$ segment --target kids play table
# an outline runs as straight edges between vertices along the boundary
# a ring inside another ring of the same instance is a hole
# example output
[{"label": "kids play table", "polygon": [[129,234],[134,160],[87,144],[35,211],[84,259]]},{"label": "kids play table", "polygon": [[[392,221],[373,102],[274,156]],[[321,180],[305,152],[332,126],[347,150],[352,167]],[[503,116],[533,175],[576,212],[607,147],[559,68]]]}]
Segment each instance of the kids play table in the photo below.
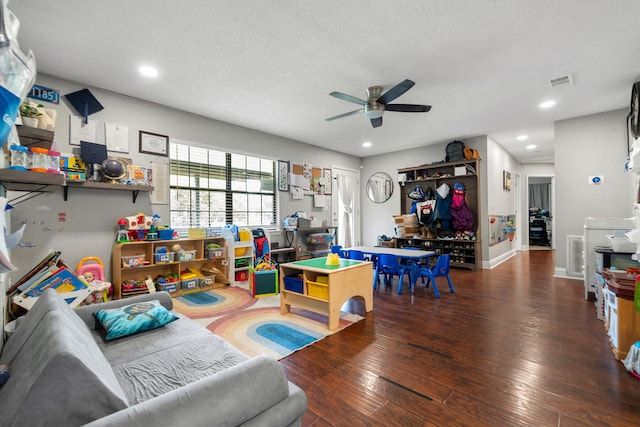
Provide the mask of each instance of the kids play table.
[{"label": "kids play table", "polygon": [[292,305],[328,316],[328,330],[337,329],[340,318],[340,310],[344,303],[352,297],[359,296],[364,299],[366,312],[370,312],[373,308],[373,290],[371,284],[373,268],[371,262],[339,259],[339,265],[333,266],[326,266],[326,257],[322,257],[288,263],[280,264],[280,305],[282,314],[289,312]]}]

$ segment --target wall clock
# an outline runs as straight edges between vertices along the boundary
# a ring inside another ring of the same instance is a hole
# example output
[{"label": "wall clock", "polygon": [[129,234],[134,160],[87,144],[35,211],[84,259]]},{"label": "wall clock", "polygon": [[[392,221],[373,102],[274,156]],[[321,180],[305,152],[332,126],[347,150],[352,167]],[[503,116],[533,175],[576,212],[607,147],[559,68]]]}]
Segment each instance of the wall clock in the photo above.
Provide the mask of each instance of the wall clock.
[{"label": "wall clock", "polygon": [[640,137],[640,128],[639,123],[640,117],[640,82],[634,82],[632,89],[630,109],[630,122],[631,132],[634,138]]}]

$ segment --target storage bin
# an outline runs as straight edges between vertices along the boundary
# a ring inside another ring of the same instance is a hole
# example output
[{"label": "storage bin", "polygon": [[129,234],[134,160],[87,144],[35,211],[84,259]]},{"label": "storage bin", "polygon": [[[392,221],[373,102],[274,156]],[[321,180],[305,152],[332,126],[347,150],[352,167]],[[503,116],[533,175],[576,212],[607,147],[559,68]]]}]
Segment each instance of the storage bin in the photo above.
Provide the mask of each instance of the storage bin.
[{"label": "storage bin", "polygon": [[301,275],[296,276],[284,276],[284,286],[286,290],[299,293],[303,293],[303,279]]},{"label": "storage bin", "polygon": [[145,257],[144,253],[141,255],[122,256],[122,264],[123,268],[140,267],[144,265]]},{"label": "storage bin", "polygon": [[173,292],[177,291],[177,282],[170,282],[172,283],[168,283],[156,284],[156,288],[158,291],[162,291]]},{"label": "storage bin", "polygon": [[178,252],[178,261],[182,262],[187,261],[191,261],[196,259],[196,250],[186,250]]},{"label": "storage bin", "polygon": [[155,264],[163,264],[170,263],[174,261],[174,252],[167,252],[165,253],[155,253],[154,256],[154,260]]},{"label": "storage bin", "polygon": [[235,272],[235,281],[242,282],[247,281],[249,280],[248,271],[244,270],[246,271],[239,271]]},{"label": "storage bin", "polygon": [[330,285],[311,281],[307,281],[307,294],[310,296],[325,300],[329,300],[329,286]]},{"label": "storage bin", "polygon": [[333,234],[329,233],[312,233],[305,236],[305,243],[313,245],[323,245],[328,246],[332,243],[333,239]]},{"label": "storage bin", "polygon": [[158,235],[160,240],[172,240],[174,231],[173,229],[159,229],[158,231],[157,229]]},{"label": "storage bin", "polygon": [[215,283],[215,276],[205,276],[200,278],[200,282],[199,283],[200,287],[204,287],[212,285]]},{"label": "storage bin", "polygon": [[212,259],[223,257],[224,253],[222,248],[217,245],[216,246],[208,247],[205,248],[205,258]]},{"label": "storage bin", "polygon": [[235,268],[241,268],[248,267],[250,262],[250,258],[237,258],[239,259],[235,259]]},{"label": "storage bin", "polygon": [[181,285],[181,289],[185,290],[190,289],[194,289],[198,287],[199,282],[198,278],[191,278],[193,279],[182,280],[180,281]]}]

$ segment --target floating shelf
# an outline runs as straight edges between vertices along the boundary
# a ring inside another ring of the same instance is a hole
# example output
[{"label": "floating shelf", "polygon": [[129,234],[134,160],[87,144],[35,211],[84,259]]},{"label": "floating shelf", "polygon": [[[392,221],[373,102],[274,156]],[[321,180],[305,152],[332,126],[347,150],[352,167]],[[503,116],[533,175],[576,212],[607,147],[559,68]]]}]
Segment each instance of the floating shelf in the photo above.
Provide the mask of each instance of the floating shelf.
[{"label": "floating shelf", "polygon": [[42,193],[43,192],[53,192],[62,186],[63,190],[64,200],[67,201],[69,188],[100,189],[126,191],[131,191],[134,204],[140,191],[147,192],[153,191],[154,187],[150,185],[137,185],[117,184],[98,182],[65,182],[64,175],[60,174],[54,174],[8,169],[0,169],[0,182],[6,190]]},{"label": "floating shelf", "polygon": [[37,147],[50,149],[54,138],[54,132],[48,130],[31,127],[24,125],[16,126],[21,145],[27,147]]},{"label": "floating shelf", "polygon": [[0,181],[6,190],[16,191],[37,192],[53,192],[64,184],[64,176],[60,174],[53,174],[37,172],[8,169],[0,169]]},{"label": "floating shelf", "polygon": [[68,195],[68,189],[71,187],[75,188],[94,189],[119,190],[120,191],[132,191],[132,199],[134,204],[140,191],[146,192],[153,191],[154,187],[150,185],[132,185],[112,183],[94,182],[86,181],[88,182],[67,182],[64,186],[64,200],[67,201]]}]

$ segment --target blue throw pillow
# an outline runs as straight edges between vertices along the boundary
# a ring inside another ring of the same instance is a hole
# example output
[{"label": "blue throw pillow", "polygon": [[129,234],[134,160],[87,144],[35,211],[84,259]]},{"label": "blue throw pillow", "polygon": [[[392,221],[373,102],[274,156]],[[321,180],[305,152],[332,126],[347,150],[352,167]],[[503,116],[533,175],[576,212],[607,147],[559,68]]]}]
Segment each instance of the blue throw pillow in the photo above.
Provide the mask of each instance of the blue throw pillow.
[{"label": "blue throw pillow", "polygon": [[106,340],[110,340],[158,328],[159,328],[179,318],[167,310],[160,304],[158,300],[152,300],[132,304],[113,309],[105,309],[97,311],[94,315],[107,332]]}]

